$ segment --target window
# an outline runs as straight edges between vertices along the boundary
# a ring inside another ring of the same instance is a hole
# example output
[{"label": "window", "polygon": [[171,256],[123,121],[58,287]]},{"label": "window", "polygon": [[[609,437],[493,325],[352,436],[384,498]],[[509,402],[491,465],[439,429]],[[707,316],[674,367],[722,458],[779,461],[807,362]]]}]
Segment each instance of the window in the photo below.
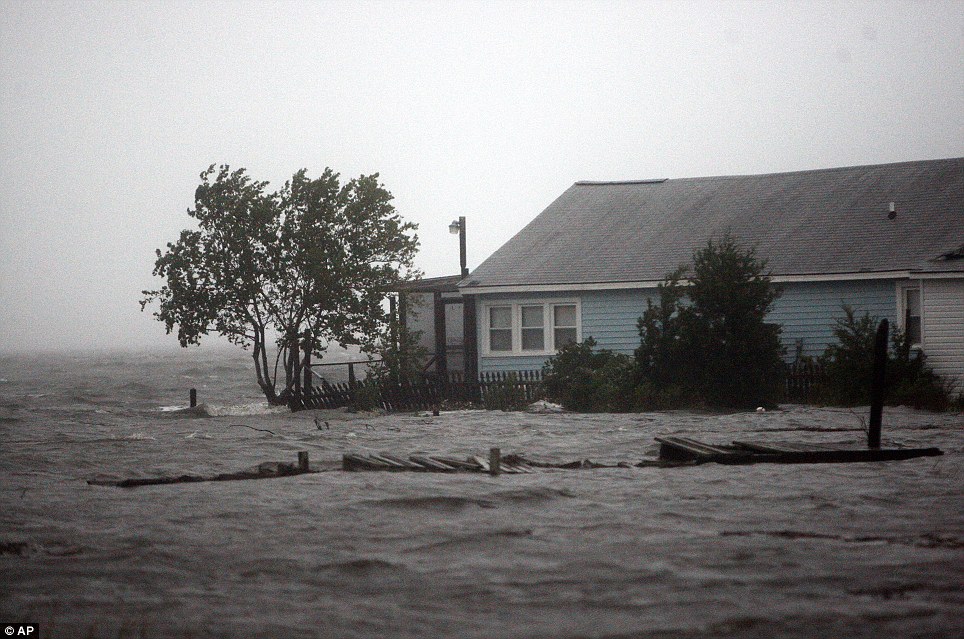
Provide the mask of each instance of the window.
[{"label": "window", "polygon": [[557,350],[568,344],[575,343],[577,339],[576,305],[557,305],[553,307],[553,315],[554,345]]},{"label": "window", "polygon": [[521,347],[523,351],[545,351],[544,309],[542,305],[536,306],[521,306]]},{"label": "window", "polygon": [[906,288],[904,291],[904,331],[911,345],[920,345],[922,341],[921,306],[920,288]]},{"label": "window", "polygon": [[488,308],[489,330],[489,350],[496,352],[507,352],[512,350],[512,306],[497,306]]},{"label": "window", "polygon": [[482,332],[489,338],[483,348],[484,352],[501,355],[550,355],[566,344],[578,342],[580,338],[579,317],[579,304],[575,301],[528,302],[486,306],[482,316],[489,322]]}]

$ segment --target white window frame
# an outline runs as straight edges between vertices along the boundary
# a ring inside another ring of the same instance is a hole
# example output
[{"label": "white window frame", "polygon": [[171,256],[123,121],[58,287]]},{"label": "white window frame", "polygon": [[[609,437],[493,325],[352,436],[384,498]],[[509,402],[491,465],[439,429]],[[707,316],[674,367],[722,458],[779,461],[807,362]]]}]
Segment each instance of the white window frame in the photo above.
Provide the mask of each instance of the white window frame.
[{"label": "white window frame", "polygon": [[[551,356],[557,352],[555,345],[554,306],[575,306],[576,322],[576,339],[577,343],[582,341],[581,301],[577,299],[541,299],[495,300],[481,304],[482,313],[481,332],[482,355],[489,357],[502,357]],[[512,327],[512,349],[508,351],[492,351],[490,347],[490,309],[494,307],[511,307]],[[543,306],[543,316],[544,348],[540,350],[522,350],[522,310],[523,306]]]},{"label": "white window frame", "polygon": [[923,280],[911,280],[897,283],[897,308],[898,324],[901,330],[906,333],[907,291],[914,289],[918,290],[920,310],[921,326],[921,334],[920,341],[915,343],[911,344],[911,348],[923,350],[925,338],[924,299],[924,284]]}]

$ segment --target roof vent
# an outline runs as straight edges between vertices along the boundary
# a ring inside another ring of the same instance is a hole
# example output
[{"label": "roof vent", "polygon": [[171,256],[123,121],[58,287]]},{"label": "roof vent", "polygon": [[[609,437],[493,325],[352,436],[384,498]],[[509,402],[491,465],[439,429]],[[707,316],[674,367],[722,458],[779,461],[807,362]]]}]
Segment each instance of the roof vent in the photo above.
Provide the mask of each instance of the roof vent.
[{"label": "roof vent", "polygon": [[948,261],[960,259],[964,259],[964,245],[962,245],[956,249],[950,251],[946,253],[940,255],[937,259],[943,261]]}]

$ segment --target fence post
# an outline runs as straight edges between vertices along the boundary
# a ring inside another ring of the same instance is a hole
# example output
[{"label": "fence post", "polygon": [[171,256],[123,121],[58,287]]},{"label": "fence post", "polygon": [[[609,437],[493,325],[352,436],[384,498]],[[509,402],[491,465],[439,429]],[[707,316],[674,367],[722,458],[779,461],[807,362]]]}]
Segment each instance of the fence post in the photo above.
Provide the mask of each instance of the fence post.
[{"label": "fence post", "polygon": [[490,456],[489,463],[491,475],[496,476],[500,474],[501,458],[500,448],[494,448],[496,447],[490,449]]},{"label": "fence post", "polygon": [[190,388],[190,407],[193,408],[197,406],[197,390],[194,388]]}]

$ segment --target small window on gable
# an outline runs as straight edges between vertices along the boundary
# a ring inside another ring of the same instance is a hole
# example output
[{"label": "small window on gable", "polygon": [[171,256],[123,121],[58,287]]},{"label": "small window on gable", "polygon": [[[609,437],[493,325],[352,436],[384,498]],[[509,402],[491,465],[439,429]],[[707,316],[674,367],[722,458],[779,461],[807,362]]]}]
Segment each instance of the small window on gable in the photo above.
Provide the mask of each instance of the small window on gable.
[{"label": "small window on gable", "polygon": [[904,290],[904,331],[910,344],[916,346],[922,343],[921,305],[920,288],[908,288]]},{"label": "small window on gable", "polygon": [[498,306],[489,308],[489,347],[491,351],[498,352],[507,352],[512,351],[512,306]]}]

